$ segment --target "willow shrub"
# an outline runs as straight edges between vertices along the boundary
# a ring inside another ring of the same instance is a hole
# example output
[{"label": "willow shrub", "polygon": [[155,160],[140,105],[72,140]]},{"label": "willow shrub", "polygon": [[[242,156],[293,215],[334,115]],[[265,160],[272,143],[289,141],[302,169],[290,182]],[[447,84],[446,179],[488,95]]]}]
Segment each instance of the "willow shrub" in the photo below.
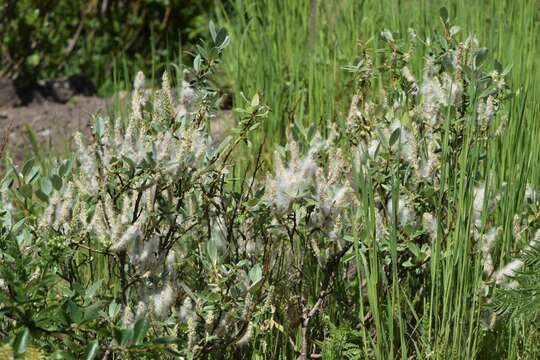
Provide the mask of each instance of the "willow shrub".
[{"label": "willow shrub", "polygon": [[[315,125],[306,128],[298,122],[288,130],[287,145],[276,148],[271,172],[263,163],[262,148],[251,146],[249,133],[256,132],[270,110],[256,94],[237,111],[238,125],[222,143],[214,143],[209,131],[218,99],[208,80],[229,40],[226,30],[210,27],[212,46],[200,47],[191,72],[192,82],[179,84],[183,92],[176,101],[170,77],[165,72],[160,90],[147,90],[142,72],[135,79],[131,110],[127,120],[96,118],[91,140],[76,136],[77,149],[72,157],[44,168],[30,159],[21,170],[13,166],[2,181],[0,292],[2,354],[28,357],[81,358],[232,358],[252,354],[273,358],[344,357],[431,354],[443,357],[462,352],[473,356],[478,350],[482,318],[498,319],[484,304],[489,304],[494,286],[520,287],[511,278],[517,266],[497,259],[497,194],[490,190],[486,154],[496,139],[504,135],[508,122],[505,103],[513,95],[504,78],[508,72],[497,63],[489,70],[486,49],[480,47],[474,36],[459,40],[459,28],[450,26],[443,12],[443,32],[434,39],[420,39],[412,30],[403,42],[388,31],[380,33],[388,48],[378,51],[384,60],[376,67],[367,49],[358,62],[346,68],[356,79],[346,126],[327,129],[328,138],[321,137]],[[424,41],[432,50],[418,79],[407,66],[416,42]],[[515,226],[525,240],[536,225],[520,213]],[[235,163],[246,156],[249,166],[240,170]],[[445,264],[452,264],[456,273],[444,273]],[[459,320],[460,327],[448,326]]]}]

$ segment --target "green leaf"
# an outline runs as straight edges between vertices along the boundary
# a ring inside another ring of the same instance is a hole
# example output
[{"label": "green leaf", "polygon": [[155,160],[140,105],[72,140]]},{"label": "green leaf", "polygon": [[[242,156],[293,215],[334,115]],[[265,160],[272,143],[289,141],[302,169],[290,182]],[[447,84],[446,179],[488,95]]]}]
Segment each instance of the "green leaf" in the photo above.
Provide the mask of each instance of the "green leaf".
[{"label": "green leaf", "polygon": [[407,244],[407,247],[412,254],[416,257],[418,257],[420,253],[420,248],[414,243],[412,242]]},{"label": "green leaf", "polygon": [[102,137],[104,134],[105,128],[104,119],[100,116],[96,116],[95,118],[94,133],[98,139],[102,138]]},{"label": "green leaf", "polygon": [[228,38],[228,34],[225,28],[221,28],[218,32],[216,36],[215,43],[216,46],[222,48],[225,43],[226,45],[226,42]]},{"label": "green leaf", "polygon": [[150,326],[149,322],[145,319],[144,318],[137,321],[134,326],[133,335],[133,340],[134,344],[138,344],[142,342],[144,338],[150,327]]},{"label": "green leaf", "polygon": [[201,68],[202,60],[202,59],[199,53],[195,58],[193,62],[193,67],[195,71],[199,72]]},{"label": "green leaf", "polygon": [[453,72],[455,69],[453,60],[451,54],[446,54],[442,57],[442,61],[441,62],[445,70],[449,72]]},{"label": "green leaf", "polygon": [[482,63],[486,58],[488,53],[488,49],[486,48],[480,48],[477,52],[475,56],[475,66],[477,67],[481,65]]},{"label": "green leaf", "polygon": [[85,350],[84,355],[84,359],[87,360],[93,360],[96,356],[99,348],[99,344],[98,340],[95,340],[88,344],[88,345]]},{"label": "green leaf", "polygon": [[169,336],[165,336],[167,337],[161,337],[157,338],[152,341],[155,344],[170,344],[175,343],[177,342],[177,338]]},{"label": "green leaf", "polygon": [[19,193],[24,197],[31,200],[33,193],[32,185],[28,184],[27,184],[20,186],[18,189]]},{"label": "green leaf", "polygon": [[446,7],[442,7],[439,11],[440,17],[444,24],[448,24],[449,19],[449,15],[448,10]]},{"label": "green leaf", "polygon": [[500,74],[504,73],[503,72],[503,67],[501,63],[496,59],[494,61],[494,67],[496,71]]},{"label": "green leaf", "polygon": [[27,228],[24,228],[19,235],[17,235],[16,239],[20,249],[25,248],[31,245],[32,236],[31,235]]},{"label": "green leaf", "polygon": [[13,349],[15,356],[19,356],[25,353],[27,349],[29,341],[30,341],[30,333],[28,328],[25,328],[18,332],[18,333],[15,338],[13,345]]},{"label": "green leaf", "polygon": [[89,288],[85,290],[85,297],[87,300],[91,300],[95,295],[96,291],[100,288],[102,283],[103,283],[103,279],[101,279],[96,281],[89,287]]},{"label": "green leaf", "polygon": [[73,360],[76,358],[70,353],[62,350],[58,350],[54,352],[51,357],[54,360]]},{"label": "green leaf", "polygon": [[402,265],[403,267],[408,268],[414,267],[414,265],[411,258],[407,259]]},{"label": "green leaf", "polygon": [[399,127],[392,132],[392,133],[389,140],[389,146],[393,146],[397,141],[400,137],[401,132],[401,128]]},{"label": "green leaf", "polygon": [[49,199],[49,197],[40,190],[37,190],[35,193],[35,194],[42,202],[47,203],[48,203]]},{"label": "green leaf", "polygon": [[17,222],[13,227],[11,230],[11,232],[15,235],[19,234],[19,233],[24,227],[25,223],[25,219],[23,218]]},{"label": "green leaf", "polygon": [[102,304],[100,303],[96,303],[98,304],[93,304],[85,308],[84,311],[83,322],[91,321],[96,319],[99,315],[102,308]]},{"label": "green leaf", "polygon": [[39,171],[39,166],[34,163],[36,162],[32,159],[29,159],[24,165],[22,173],[26,182],[29,183],[33,180],[38,173]]},{"label": "green leaf", "polygon": [[55,189],[58,191],[60,191],[62,187],[63,182],[61,177],[55,174],[51,176],[51,181],[54,188]]},{"label": "green leaf", "polygon": [[82,321],[83,317],[83,314],[79,306],[73,302],[69,302],[68,307],[68,313],[73,323],[78,324]]},{"label": "green leaf", "polygon": [[119,304],[114,300],[109,304],[108,313],[109,317],[112,319],[116,318],[116,317],[119,313],[121,309],[121,305]]},{"label": "green leaf", "polygon": [[113,335],[118,344],[122,346],[128,345],[132,340],[133,338],[133,330],[128,328],[115,328],[113,331]]},{"label": "green leaf", "polygon": [[40,180],[40,189],[44,194],[49,195],[50,195],[53,189],[52,184],[49,178],[47,177],[42,177]]},{"label": "green leaf", "polygon": [[213,41],[216,42],[216,32],[215,25],[212,20],[210,20],[209,25],[209,30]]},{"label": "green leaf", "polygon": [[61,176],[64,176],[70,172],[73,166],[74,159],[72,154],[72,156],[69,159],[62,164],[59,168],[58,174]]},{"label": "green leaf", "polygon": [[13,177],[11,172],[8,172],[2,179],[0,182],[0,190],[3,191],[3,192],[8,190],[12,185],[14,181]]},{"label": "green leaf", "polygon": [[457,26],[452,26],[449,31],[452,37],[453,36],[454,36],[461,31],[461,27]]},{"label": "green leaf", "polygon": [[251,282],[250,290],[256,290],[257,286],[261,282],[262,278],[262,269],[260,264],[257,264],[253,266],[248,275]]}]

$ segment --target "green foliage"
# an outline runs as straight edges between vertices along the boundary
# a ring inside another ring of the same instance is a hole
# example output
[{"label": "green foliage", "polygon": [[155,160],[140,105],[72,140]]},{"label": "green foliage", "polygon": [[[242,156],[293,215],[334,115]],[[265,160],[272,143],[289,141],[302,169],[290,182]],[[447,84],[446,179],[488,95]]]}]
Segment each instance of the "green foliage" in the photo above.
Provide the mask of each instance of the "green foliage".
[{"label": "green foliage", "polygon": [[[96,118],[92,140],[76,136],[77,151],[66,161],[30,160],[20,167],[11,165],[0,185],[0,297],[2,356],[43,354],[57,358],[267,358],[278,359],[337,358],[522,358],[538,356],[537,323],[524,316],[537,306],[538,214],[538,124],[524,90],[510,87],[517,75],[500,65],[475,37],[454,26],[453,8],[436,11],[439,27],[398,33],[378,28],[378,35],[358,46],[355,31],[323,34],[304,14],[314,16],[329,5],[309,2],[286,2],[292,12],[278,13],[274,3],[262,1],[250,7],[238,0],[236,11],[250,13],[231,29],[234,36],[210,23],[210,43],[198,46],[192,70],[177,76],[178,101],[174,101],[172,80],[165,71],[161,89],[146,89],[142,72],[136,76],[128,118]],[[221,144],[215,144],[208,133],[220,96],[210,81],[224,52],[226,68],[238,70],[236,99],[237,126]],[[355,4],[346,2],[335,23],[354,24]],[[249,28],[283,30],[270,42],[261,41],[269,32],[242,33]],[[315,56],[299,56],[303,48],[293,46],[298,40],[312,46]],[[285,143],[275,146],[274,161],[268,161],[268,143]],[[312,30],[297,38],[290,35],[299,28]],[[339,44],[331,52],[317,40]],[[231,43],[235,64],[223,49]],[[373,10],[371,2],[361,2],[362,7]],[[275,26],[278,18],[291,26]],[[328,94],[316,85],[328,84]],[[522,71],[531,64],[516,64]],[[253,45],[258,51],[244,53]]]},{"label": "green foliage", "polygon": [[155,71],[151,66],[160,65],[172,61],[179,53],[182,44],[191,44],[200,37],[206,23],[204,11],[211,1],[185,1],[181,0],[165,1],[147,0],[127,1],[75,1],[7,0],[0,3],[0,74],[28,81],[73,74],[82,72],[94,79],[98,85],[103,86],[112,81],[113,64],[131,69],[138,68]]}]

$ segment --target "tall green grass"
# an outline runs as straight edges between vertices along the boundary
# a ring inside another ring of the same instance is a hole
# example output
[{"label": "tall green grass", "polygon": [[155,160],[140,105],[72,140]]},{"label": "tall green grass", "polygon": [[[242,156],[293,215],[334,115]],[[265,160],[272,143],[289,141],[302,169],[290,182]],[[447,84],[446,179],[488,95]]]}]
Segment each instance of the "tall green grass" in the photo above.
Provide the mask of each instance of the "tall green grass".
[{"label": "tall green grass", "polygon": [[[529,101],[534,102],[534,94],[538,94],[540,75],[535,70],[540,63],[538,56],[540,42],[539,3],[535,0],[514,1],[510,0],[475,1],[459,0],[446,1],[434,0],[388,0],[376,1],[372,0],[328,2],[318,0],[270,1],[234,0],[221,6],[218,16],[228,28],[234,40],[225,60],[225,78],[231,81],[235,94],[254,92],[260,92],[273,111],[265,130],[280,134],[277,140],[283,140],[284,130],[293,119],[299,118],[305,123],[323,123],[342,120],[347,110],[351,95],[351,79],[342,68],[351,63],[360,55],[358,43],[377,47],[381,44],[377,34],[385,28],[404,36],[411,27],[422,37],[427,37],[440,27],[439,9],[444,5],[449,9],[452,22],[460,26],[464,37],[470,33],[476,34],[481,44],[491,50],[496,58],[502,62],[513,66],[512,76],[514,83],[525,88],[529,93]],[[425,54],[418,52],[413,62],[417,64]],[[421,70],[416,66],[415,74]]]},{"label": "tall green grass", "polygon": [[[439,8],[447,6],[453,24],[460,26],[463,39],[473,32],[481,44],[490,49],[492,57],[512,66],[511,84],[519,92],[511,103],[507,130],[501,140],[481,139],[489,144],[486,155],[472,147],[461,155],[456,170],[445,165],[439,199],[450,199],[456,210],[453,221],[438,226],[452,231],[444,239],[440,228],[428,266],[431,280],[425,296],[412,292],[405,281],[397,284],[397,268],[389,274],[383,272],[377,246],[356,234],[355,253],[357,267],[364,270],[358,279],[358,298],[367,300],[358,304],[358,325],[353,328],[359,335],[363,356],[381,359],[528,358],[536,358],[540,350],[534,340],[539,335],[534,322],[513,321],[489,330],[485,317],[486,310],[482,298],[482,268],[480,255],[471,240],[473,189],[478,180],[486,180],[492,193],[505,187],[502,210],[496,214],[496,223],[504,228],[503,241],[497,248],[498,264],[507,261],[522,244],[516,244],[512,236],[512,218],[522,204],[525,183],[540,186],[540,111],[539,101],[540,87],[540,4],[535,0],[450,0],[363,0],[359,1],[277,0],[267,1],[235,0],[222,6],[217,15],[230,32],[233,40],[230,51],[226,54],[224,78],[229,80],[237,101],[243,94],[260,93],[271,111],[261,136],[269,147],[284,140],[287,127],[297,120],[305,125],[317,123],[323,132],[328,123],[345,121],[349,103],[354,92],[352,77],[343,68],[360,56],[361,45],[373,48],[381,47],[378,33],[386,28],[405,36],[409,28],[415,29],[421,38],[427,38],[440,28]],[[367,233],[373,233],[374,227],[370,178],[366,175],[357,186],[365,189],[363,207],[358,210],[357,227],[367,227]],[[419,76],[425,52],[421,46],[413,56],[412,71]],[[465,133],[465,143],[479,141],[471,124]],[[391,252],[394,256],[398,245],[394,234]],[[367,320],[374,324],[375,332],[368,332]],[[447,143],[442,150],[444,160],[447,155]],[[414,305],[417,298],[429,299]]]}]

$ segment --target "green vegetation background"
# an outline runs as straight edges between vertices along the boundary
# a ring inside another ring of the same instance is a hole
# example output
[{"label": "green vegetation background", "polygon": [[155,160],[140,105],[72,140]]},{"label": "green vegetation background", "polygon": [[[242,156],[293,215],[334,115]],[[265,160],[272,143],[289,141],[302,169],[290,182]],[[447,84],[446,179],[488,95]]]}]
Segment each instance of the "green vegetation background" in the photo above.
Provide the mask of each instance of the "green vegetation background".
[{"label": "green vegetation background", "polygon": [[88,1],[74,0],[1,0],[0,5],[0,76],[8,76],[22,82],[82,73],[90,77],[102,91],[111,91],[114,67],[149,69],[154,64],[171,60],[178,54],[182,43],[190,44],[202,36],[208,22],[206,13],[212,9],[210,0],[92,0]]}]

